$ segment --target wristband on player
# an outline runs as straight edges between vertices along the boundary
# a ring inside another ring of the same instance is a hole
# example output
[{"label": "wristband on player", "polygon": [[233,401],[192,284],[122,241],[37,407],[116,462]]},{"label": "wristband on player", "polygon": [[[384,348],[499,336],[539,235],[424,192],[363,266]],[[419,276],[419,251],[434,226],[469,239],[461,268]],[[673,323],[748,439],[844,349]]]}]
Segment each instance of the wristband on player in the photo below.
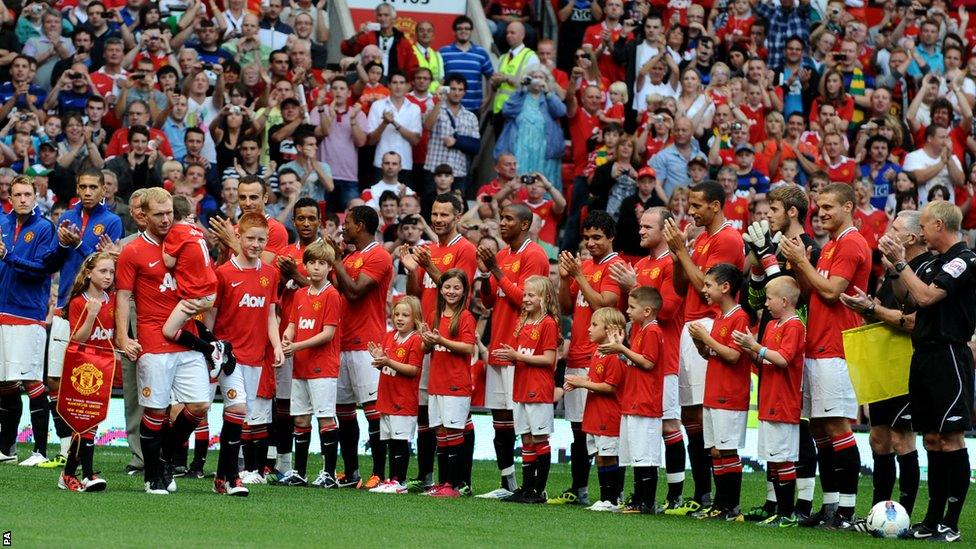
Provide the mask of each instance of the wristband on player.
[{"label": "wristband on player", "polygon": [[768,254],[760,257],[760,262],[767,276],[773,276],[780,273],[780,267],[777,259],[774,254]]},{"label": "wristband on player", "polygon": [[768,350],[768,348],[764,346],[762,347],[761,347],[758,353],[758,358],[761,365],[765,360],[765,356]]}]

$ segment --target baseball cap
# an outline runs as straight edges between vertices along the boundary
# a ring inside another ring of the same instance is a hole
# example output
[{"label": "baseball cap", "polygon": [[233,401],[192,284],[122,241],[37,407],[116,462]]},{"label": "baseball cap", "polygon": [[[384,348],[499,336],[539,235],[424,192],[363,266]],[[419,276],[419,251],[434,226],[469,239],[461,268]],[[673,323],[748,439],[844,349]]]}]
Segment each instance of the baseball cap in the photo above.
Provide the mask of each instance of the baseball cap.
[{"label": "baseball cap", "polygon": [[57,151],[57,144],[52,141],[48,140],[40,143],[39,148],[47,146],[53,150]]},{"label": "baseball cap", "polygon": [[736,146],[735,150],[735,154],[737,155],[742,152],[747,151],[754,154],[755,151],[751,144],[745,143]]},{"label": "baseball cap", "polygon": [[286,105],[291,104],[295,106],[301,106],[300,102],[297,98],[293,97],[290,97],[283,99],[280,104],[281,107],[285,107]]},{"label": "baseball cap", "polygon": [[650,177],[655,178],[656,176],[656,172],[653,168],[649,166],[645,166],[638,171],[638,179],[646,177]]},{"label": "baseball cap", "polygon": [[689,160],[688,165],[697,164],[707,168],[708,164],[707,160],[705,156],[699,153],[695,155]]}]

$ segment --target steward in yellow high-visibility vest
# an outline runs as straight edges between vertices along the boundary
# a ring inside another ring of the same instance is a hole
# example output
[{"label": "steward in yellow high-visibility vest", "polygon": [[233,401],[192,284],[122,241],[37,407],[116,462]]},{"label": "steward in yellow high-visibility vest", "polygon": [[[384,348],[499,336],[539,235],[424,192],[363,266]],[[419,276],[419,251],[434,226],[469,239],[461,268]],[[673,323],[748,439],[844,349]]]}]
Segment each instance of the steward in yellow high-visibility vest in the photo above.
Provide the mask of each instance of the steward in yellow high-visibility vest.
[{"label": "steward in yellow high-visibility vest", "polygon": [[493,113],[499,113],[510,95],[516,91],[519,77],[525,67],[531,62],[538,63],[538,58],[535,52],[522,44],[518,44],[500,58],[498,68],[495,74],[500,78],[496,91],[493,106]]},{"label": "steward in yellow high-visibility vest", "polygon": [[[418,62],[418,66],[430,70],[432,76],[432,80],[429,87],[429,92],[435,94],[441,83],[445,77],[444,70],[444,62],[439,52],[433,48],[432,43],[434,31],[434,27],[432,23],[428,21],[422,21],[418,23],[415,33],[416,40],[412,47]],[[408,75],[408,78],[412,79],[412,75]]]}]

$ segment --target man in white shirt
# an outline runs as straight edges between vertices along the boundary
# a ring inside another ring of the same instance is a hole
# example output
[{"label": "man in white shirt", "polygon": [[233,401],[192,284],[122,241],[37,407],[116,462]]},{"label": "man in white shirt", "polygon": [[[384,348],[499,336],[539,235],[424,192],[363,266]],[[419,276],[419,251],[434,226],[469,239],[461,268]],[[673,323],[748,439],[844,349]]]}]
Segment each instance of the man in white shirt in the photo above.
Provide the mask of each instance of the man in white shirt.
[{"label": "man in white shirt", "polygon": [[390,96],[375,102],[371,105],[368,118],[368,127],[372,129],[368,135],[368,144],[377,146],[374,158],[374,166],[379,173],[385,152],[393,151],[400,155],[404,175],[408,180],[413,167],[412,147],[420,141],[422,132],[422,117],[420,108],[405,98],[408,88],[406,77],[402,72],[394,72],[389,79]]},{"label": "man in white shirt", "polygon": [[919,183],[918,194],[918,206],[920,207],[927,203],[929,190],[937,185],[942,185],[949,189],[950,201],[954,200],[954,186],[964,184],[965,176],[960,161],[953,153],[949,137],[948,129],[938,124],[930,124],[925,130],[925,143],[923,147],[907,155],[903,166],[904,170],[913,174]]},{"label": "man in white shirt", "polygon": [[396,152],[392,151],[388,151],[382,155],[381,179],[375,184],[363,191],[360,198],[369,206],[379,210],[379,200],[383,193],[387,191],[391,191],[398,196],[409,195],[415,195],[415,192],[400,182],[401,166],[401,156]]}]

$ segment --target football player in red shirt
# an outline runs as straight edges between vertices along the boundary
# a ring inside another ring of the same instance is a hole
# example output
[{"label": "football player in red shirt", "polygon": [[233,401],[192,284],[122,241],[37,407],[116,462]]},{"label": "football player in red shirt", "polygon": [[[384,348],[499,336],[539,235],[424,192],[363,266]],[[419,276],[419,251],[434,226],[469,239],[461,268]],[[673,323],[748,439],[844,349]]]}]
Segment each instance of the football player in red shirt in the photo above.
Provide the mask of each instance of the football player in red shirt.
[{"label": "football player in red shirt", "polygon": [[702,426],[702,405],[704,398],[704,381],[707,361],[698,354],[688,330],[690,323],[698,322],[709,332],[717,309],[705,301],[703,295],[705,272],[718,263],[729,263],[740,269],[744,267],[744,244],[740,232],[734,229],[724,216],[725,193],[719,183],[705,182],[691,187],[689,195],[689,213],[697,226],[706,229],[694,240],[690,252],[686,245],[686,239],[673,220],[666,221],[663,231],[670,252],[675,254],[674,281],[676,293],[685,295],[684,326],[680,338],[679,396],[682,409],[682,422],[688,436],[688,451],[695,487],[694,497],[670,513],[681,515],[700,510],[709,501],[711,488],[711,458],[705,450]]},{"label": "football player in red shirt", "polygon": [[468,454],[463,451],[464,431],[470,412],[470,405],[473,386],[470,373],[471,357],[475,349],[476,338],[474,317],[467,309],[470,286],[465,273],[458,269],[451,269],[442,274],[439,284],[439,296],[436,308],[428,318],[428,323],[422,327],[421,334],[426,352],[431,352],[429,384],[429,426],[437,428],[437,445],[440,456],[438,469],[445,482],[428,490],[427,495],[442,498],[455,498],[460,496],[459,490],[466,475]]},{"label": "football player in red shirt", "polygon": [[665,450],[665,466],[667,473],[668,492],[665,502],[665,512],[680,508],[685,474],[685,444],[681,426],[681,413],[678,384],[679,362],[678,355],[680,336],[683,326],[683,298],[675,292],[673,281],[673,264],[663,232],[664,224],[674,216],[666,208],[658,207],[645,211],[640,220],[641,246],[649,250],[650,254],[631,267],[625,263],[614,264],[610,269],[611,275],[618,283],[623,291],[629,292],[636,287],[648,286],[657,289],[663,302],[655,317],[662,330],[664,340],[660,360],[663,378],[662,401],[662,427]]},{"label": "football player in red shirt", "polygon": [[[115,279],[115,258],[107,252],[97,252],[85,259],[74,281],[64,313],[68,319],[72,342],[81,343],[111,351],[114,337]],[[106,481],[95,473],[93,466],[95,427],[73,438],[67,455],[67,460],[58,482],[59,488],[78,492],[98,492],[106,489]],[[75,476],[79,462],[83,473],[81,480]]]},{"label": "football player in red shirt", "polygon": [[[147,225],[145,233],[122,248],[117,265],[116,338],[118,348],[137,363],[139,402],[144,408],[140,434],[145,465],[144,473],[146,493],[162,496],[177,489],[170,475],[172,467],[169,459],[189,436],[207,413],[211,396],[208,370],[203,355],[166,339],[162,334],[163,324],[179,302],[175,279],[163,263],[163,241],[173,224],[173,199],[162,187],[147,188],[141,203]],[[166,411],[175,395],[186,407],[172,423],[164,450],[162,428],[166,418]],[[129,338],[130,303],[134,298],[136,307],[138,340]],[[184,308],[187,313],[198,313],[193,302],[188,302]],[[195,331],[195,323],[187,323],[182,330]]]},{"label": "football player in red shirt", "polygon": [[392,307],[391,322],[394,329],[388,332],[382,345],[373,342],[369,342],[369,351],[373,359],[372,363],[381,373],[378,390],[377,410],[381,413],[381,439],[385,441],[389,451],[390,473],[384,482],[369,491],[375,493],[405,494],[409,491],[405,483],[409,463],[410,441],[416,429],[419,404],[419,381],[424,358],[423,343],[419,333],[423,320],[420,300],[413,296],[405,296]]},{"label": "football player in red shirt", "polygon": [[493,352],[499,359],[515,363],[515,374],[513,388],[513,399],[516,404],[515,413],[516,433],[522,437],[523,473],[522,487],[503,500],[509,502],[539,504],[547,501],[545,489],[551,463],[551,452],[549,441],[553,426],[554,377],[557,349],[561,341],[558,325],[559,319],[558,299],[554,284],[546,277],[535,275],[526,280],[523,298],[522,314],[515,330],[517,339],[515,347],[505,344]]},{"label": "football player in red shirt", "polygon": [[323,468],[311,485],[333,490],[339,487],[335,474],[339,436],[336,420],[337,383],[339,376],[339,341],[336,337],[341,307],[341,297],[328,278],[330,266],[335,260],[334,249],[324,242],[314,242],[303,251],[303,263],[308,274],[309,286],[300,289],[295,297],[289,323],[282,338],[282,348],[285,355],[293,357],[293,373],[290,408],[295,424],[295,469],[287,471],[279,483],[288,486],[307,486],[306,469],[311,436],[311,417],[314,413],[318,422]]},{"label": "football player in red shirt", "polygon": [[[591,211],[582,224],[582,239],[592,258],[582,262],[567,251],[562,251],[559,258],[560,290],[559,294],[561,309],[566,312],[572,311],[573,319],[566,374],[584,377],[596,345],[588,337],[589,319],[593,312],[604,307],[616,307],[620,297],[620,288],[610,274],[609,267],[615,263],[625,262],[612,250],[616,227],[613,217],[603,211]],[[586,440],[582,424],[587,394],[583,391],[564,395],[565,417],[572,425],[574,439],[571,448],[572,476],[572,486],[554,499],[551,503],[581,503],[585,501],[590,465],[589,453],[586,449]]]},{"label": "football player in red shirt", "polygon": [[627,372],[626,381],[619,395],[621,410],[620,441],[620,461],[622,466],[632,465],[634,473],[634,496],[623,512],[628,513],[655,514],[657,474],[660,461],[662,438],[662,413],[663,368],[661,362],[664,341],[663,333],[655,318],[662,305],[661,294],[651,286],[642,286],[630,291],[627,312],[631,322],[631,332],[628,345],[623,345],[623,331],[610,333],[610,342],[598,347],[599,352],[606,354],[621,354],[626,357],[631,368]]},{"label": "football player in red shirt", "polygon": [[800,525],[827,525],[840,529],[852,529],[860,465],[860,457],[849,422],[857,416],[857,402],[848,372],[841,332],[861,324],[860,316],[845,307],[838,297],[842,294],[855,295],[855,288],[867,288],[871,266],[871,252],[863,237],[851,223],[855,199],[853,188],[849,184],[834,184],[826,185],[817,196],[818,214],[823,228],[831,234],[831,239],[823,248],[815,267],[807,257],[806,249],[796,240],[784,239],[779,243],[783,254],[793,266],[800,286],[809,296],[809,311],[803,376],[810,382],[804,384],[804,411],[811,421],[811,431],[817,443],[821,485],[824,493],[824,504],[821,510]]},{"label": "football player in red shirt", "polygon": [[[269,264],[274,264],[276,255],[282,252],[288,243],[287,231],[282,223],[266,214],[265,208],[270,192],[268,183],[261,176],[247,175],[240,178],[238,186],[238,202],[242,213],[256,213],[265,217],[269,225],[269,231],[268,242],[262,256],[262,261]],[[233,224],[228,220],[213,216],[210,221],[211,228],[222,245],[229,250],[229,254],[239,253],[238,242]]]},{"label": "football player in red shirt", "polygon": [[[287,245],[275,259],[283,283],[279,307],[280,317],[279,327],[282,332],[288,325],[294,299],[299,289],[309,285],[302,258],[305,249],[314,242],[322,241],[319,235],[320,222],[318,202],[308,196],[297,200],[292,212],[294,225],[299,238],[295,243]],[[274,369],[275,383],[274,416],[272,427],[272,435],[275,441],[277,460],[271,473],[276,476],[275,480],[280,480],[282,473],[292,469],[293,423],[290,413],[290,405],[293,362],[291,357],[287,357],[281,367]]]},{"label": "football player in red shirt", "polygon": [[[441,273],[453,268],[461,268],[473,281],[477,265],[477,248],[457,231],[457,226],[464,208],[460,199],[450,194],[439,194],[431,206],[429,225],[437,236],[437,241],[421,247],[402,247],[400,251],[401,264],[411,273],[407,278],[407,293],[420,299],[423,311],[435,310],[437,298],[437,286]],[[428,397],[429,355],[425,355],[424,366],[420,375],[417,447],[418,477],[407,484],[416,491],[425,491],[434,485],[432,480],[436,443],[435,432],[428,426]],[[473,430],[465,432],[465,447],[473,450]]]},{"label": "football player in red shirt", "polygon": [[760,524],[777,527],[790,527],[798,524],[794,515],[796,486],[796,462],[799,458],[800,425],[802,393],[801,387],[805,338],[805,327],[796,313],[796,305],[800,295],[799,286],[793,278],[782,276],[767,282],[765,309],[775,321],[768,324],[761,345],[750,332],[733,332],[733,340],[758,363],[760,379],[758,401],[759,431],[758,454],[773,472],[777,504],[776,513]]},{"label": "football player in red shirt", "polygon": [[697,518],[715,518],[728,521],[743,521],[740,505],[742,466],[738,451],[745,443],[749,398],[751,368],[749,358],[731,338],[734,331],[747,331],[750,323],[749,317],[737,302],[737,294],[742,282],[742,272],[732,264],[722,263],[709,268],[705,278],[704,291],[708,303],[718,305],[719,311],[709,331],[699,321],[691,324],[688,329],[700,355],[708,360],[705,382],[703,418],[704,446],[711,452],[716,490],[713,505],[694,514]]},{"label": "football player in red shirt", "polygon": [[617,354],[605,355],[598,350],[598,346],[610,342],[609,334],[616,331],[623,332],[626,327],[626,319],[618,309],[604,306],[593,313],[588,326],[589,337],[595,348],[586,376],[566,373],[564,389],[568,394],[580,388],[588,392],[583,418],[583,429],[586,434],[587,451],[596,456],[601,499],[587,509],[597,511],[612,511],[618,508],[618,500],[622,490],[625,470],[618,466],[619,429],[621,410],[616,390],[624,383],[625,367]]},{"label": "football player in red shirt", "polygon": [[[489,281],[481,285],[481,296],[485,306],[492,309],[491,336],[488,348],[490,353],[504,344],[512,345],[517,341],[511,327],[516,325],[521,310],[525,280],[532,275],[549,276],[548,258],[544,250],[530,238],[529,231],[533,217],[531,210],[523,204],[511,204],[501,210],[500,233],[507,246],[495,254],[492,249],[484,246],[478,248],[479,270],[483,273],[490,273]],[[490,355],[490,361],[486,368],[485,403],[492,412],[496,461],[501,474],[501,487],[482,496],[489,498],[499,499],[512,495],[516,488],[514,472],[514,448],[515,442],[513,389],[514,369],[512,364]]]},{"label": "football player in red shirt", "polygon": [[[217,269],[216,297],[212,309],[205,314],[206,324],[218,338],[228,340],[233,346],[238,365],[231,373],[221,372],[219,382],[224,401],[224,420],[221,432],[221,448],[213,490],[219,494],[248,495],[242,484],[264,484],[263,466],[267,455],[269,425],[272,421],[272,399],[260,396],[259,385],[267,367],[279,368],[284,361],[281,344],[277,310],[279,273],[273,265],[263,263],[260,258],[267,243],[268,223],[260,214],[250,213],[241,217],[238,226],[241,253],[231,258]],[[238,476],[238,458],[242,429],[247,429],[251,437],[244,444],[246,471],[243,479]]]},{"label": "football player in red shirt", "polygon": [[[336,286],[342,296],[342,317],[344,321],[340,336],[340,357],[341,363],[337,399],[337,415],[339,422],[340,443],[345,471],[337,480],[341,487],[374,488],[379,485],[385,472],[385,446],[380,437],[380,417],[375,408],[380,372],[372,366],[372,358],[368,350],[368,342],[381,343],[386,335],[387,298],[393,275],[392,258],[374,238],[380,221],[376,210],[368,206],[354,206],[347,212],[343,227],[343,238],[346,244],[353,246],[355,250],[342,258],[337,255],[332,262],[333,273]],[[373,460],[373,472],[365,484],[359,475],[358,462],[359,425],[356,417],[356,403],[362,405],[368,423],[370,447]]]}]

